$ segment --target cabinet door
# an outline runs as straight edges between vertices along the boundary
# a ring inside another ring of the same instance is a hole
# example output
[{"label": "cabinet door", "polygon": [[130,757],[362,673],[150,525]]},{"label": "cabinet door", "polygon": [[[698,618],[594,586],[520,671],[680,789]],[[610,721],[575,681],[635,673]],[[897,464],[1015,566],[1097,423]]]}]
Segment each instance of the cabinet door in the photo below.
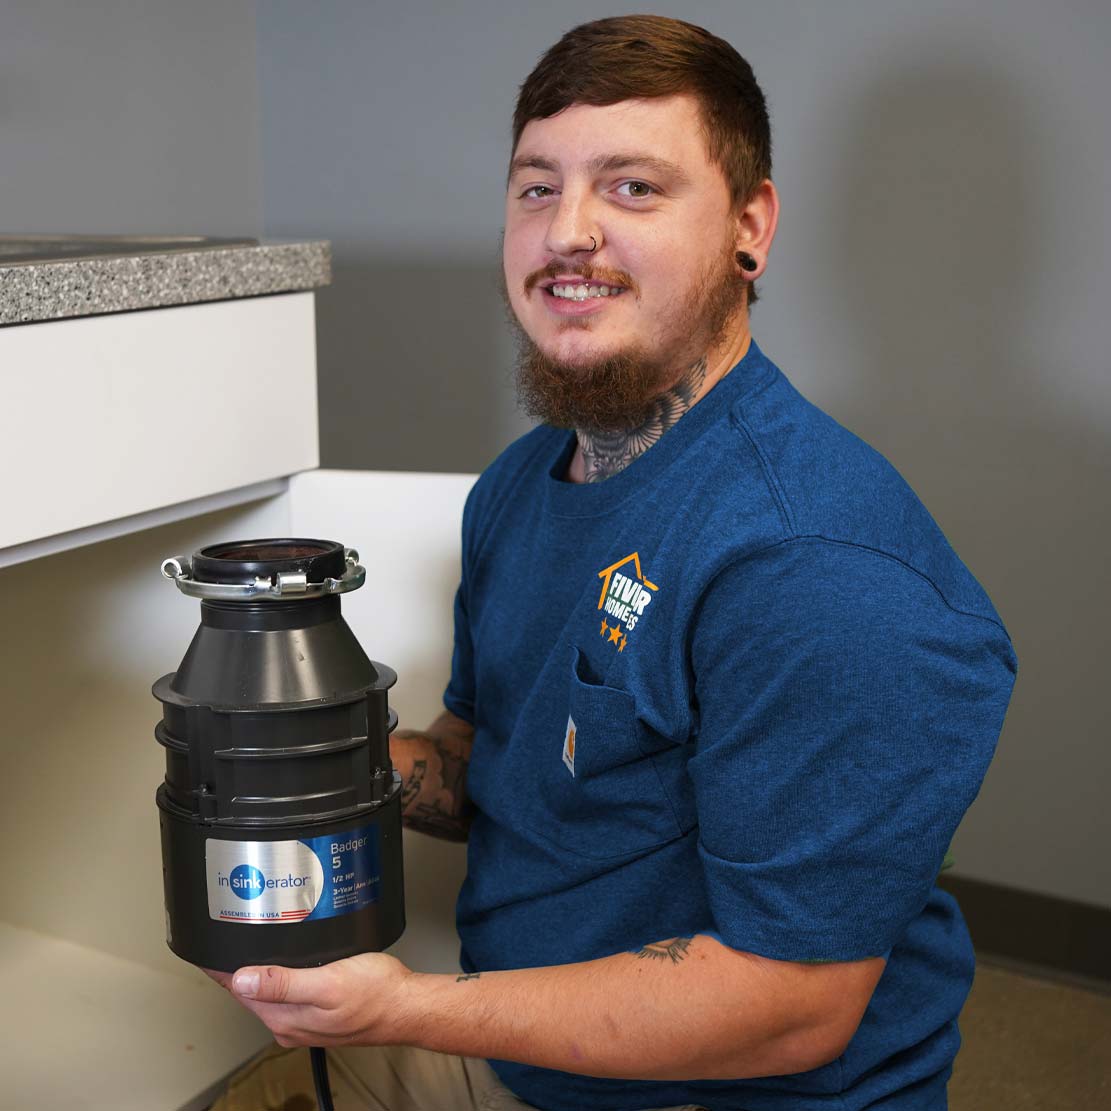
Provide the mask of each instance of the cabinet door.
[{"label": "cabinet door", "polygon": [[[370,657],[394,667],[399,681],[389,695],[402,727],[422,729],[442,711],[442,694],[450,673],[453,634],[452,605],[460,574],[460,534],[463,505],[476,476],[414,473],[323,470],[293,476],[289,488],[289,513],[293,535],[334,540],[358,550],[367,572],[366,586],[342,597],[343,614]],[[439,840],[407,830],[404,839],[407,929],[391,952],[419,971],[450,971],[458,968],[458,942],[454,927],[455,899],[465,871],[466,846]]]},{"label": "cabinet door", "polygon": [[0,328],[0,549],[232,490],[318,465],[313,293],[304,292]]}]

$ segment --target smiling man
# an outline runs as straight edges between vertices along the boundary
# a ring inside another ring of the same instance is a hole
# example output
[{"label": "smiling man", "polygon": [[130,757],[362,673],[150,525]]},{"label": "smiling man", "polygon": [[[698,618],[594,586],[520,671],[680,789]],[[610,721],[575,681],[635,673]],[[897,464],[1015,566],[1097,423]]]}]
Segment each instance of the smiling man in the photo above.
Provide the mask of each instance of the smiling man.
[{"label": "smiling man", "polygon": [[[503,287],[520,339],[519,391],[539,426],[507,449],[481,476],[466,503],[452,673],[442,716],[425,731],[399,731],[393,743],[410,828],[470,842],[457,916],[463,975],[424,975],[381,953],[312,970],[242,969],[228,986],[288,1046],[331,1045],[339,1108],[709,1109],[942,1109],[975,960],[957,904],[935,884],[951,836],[978,790],[998,738],[1017,663],[991,603],[908,487],[881,457],[803,399],[751,338],[749,313],[772,246],[779,212],[764,99],[749,66],[729,44],[690,24],[648,16],[601,20],[572,30],[542,58],[518,97],[506,201]],[[235,1082],[221,1107],[292,1107],[293,1092],[312,1092],[303,1052],[273,1053]]]}]

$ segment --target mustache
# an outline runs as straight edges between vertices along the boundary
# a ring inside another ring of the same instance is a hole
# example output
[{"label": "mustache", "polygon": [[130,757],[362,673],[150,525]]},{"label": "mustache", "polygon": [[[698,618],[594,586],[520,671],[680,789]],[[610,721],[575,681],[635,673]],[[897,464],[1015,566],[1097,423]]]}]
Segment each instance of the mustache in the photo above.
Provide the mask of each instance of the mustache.
[{"label": "mustache", "polygon": [[568,264],[552,260],[544,267],[529,274],[526,278],[523,287],[527,297],[541,281],[553,279],[562,275],[572,275],[580,277],[587,281],[594,280],[607,285],[623,287],[636,296],[639,291],[631,275],[622,270],[605,268],[586,262],[580,262]]}]

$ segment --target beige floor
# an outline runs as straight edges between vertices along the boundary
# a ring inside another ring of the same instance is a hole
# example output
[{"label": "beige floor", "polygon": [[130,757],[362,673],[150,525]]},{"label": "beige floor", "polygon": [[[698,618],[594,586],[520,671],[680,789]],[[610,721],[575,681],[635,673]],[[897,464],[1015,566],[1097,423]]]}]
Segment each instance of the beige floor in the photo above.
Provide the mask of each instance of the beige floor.
[{"label": "beige floor", "polygon": [[1042,974],[1000,965],[980,956],[973,988],[960,1020],[963,1042],[949,1087],[950,1111],[1108,1111],[1111,1107],[1111,985],[1090,990],[1075,984],[1042,978]]}]

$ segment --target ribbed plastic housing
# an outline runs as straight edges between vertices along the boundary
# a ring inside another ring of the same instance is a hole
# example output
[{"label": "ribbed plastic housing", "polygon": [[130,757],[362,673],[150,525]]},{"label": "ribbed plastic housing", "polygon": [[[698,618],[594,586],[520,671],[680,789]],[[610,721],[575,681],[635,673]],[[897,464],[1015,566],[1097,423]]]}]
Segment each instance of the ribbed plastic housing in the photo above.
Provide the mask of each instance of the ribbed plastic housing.
[{"label": "ribbed plastic housing", "polygon": [[[298,597],[201,601],[201,623],[177,671],[159,679],[152,688],[164,711],[154,733],[166,754],[166,776],[156,795],[161,821],[168,944],[180,957],[204,967],[229,971],[246,964],[320,965],[356,953],[387,948],[404,930],[399,777],[389,761],[389,732],[397,722],[386,697],[397,676],[388,666],[369,660],[341,615],[340,596]],[[344,548],[327,540],[264,540],[212,546],[193,555],[191,577],[199,583],[239,583],[284,572],[304,573],[310,583],[344,573]]]}]

